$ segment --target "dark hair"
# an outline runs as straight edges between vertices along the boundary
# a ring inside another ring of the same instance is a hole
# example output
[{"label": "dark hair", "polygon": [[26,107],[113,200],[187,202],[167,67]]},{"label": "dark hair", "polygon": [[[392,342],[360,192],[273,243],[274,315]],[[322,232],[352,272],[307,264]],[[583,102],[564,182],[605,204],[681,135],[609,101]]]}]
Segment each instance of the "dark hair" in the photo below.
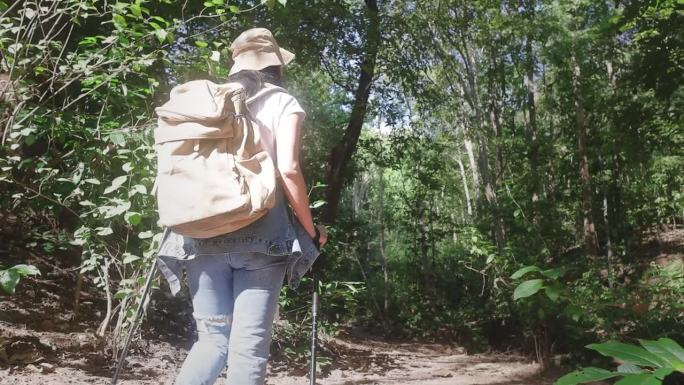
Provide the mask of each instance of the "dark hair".
[{"label": "dark hair", "polygon": [[231,75],[228,78],[229,82],[239,82],[245,89],[248,97],[255,95],[262,87],[263,89],[265,83],[269,83],[278,86],[282,87],[282,79],[280,70],[280,66],[270,66],[260,70],[244,70]]}]

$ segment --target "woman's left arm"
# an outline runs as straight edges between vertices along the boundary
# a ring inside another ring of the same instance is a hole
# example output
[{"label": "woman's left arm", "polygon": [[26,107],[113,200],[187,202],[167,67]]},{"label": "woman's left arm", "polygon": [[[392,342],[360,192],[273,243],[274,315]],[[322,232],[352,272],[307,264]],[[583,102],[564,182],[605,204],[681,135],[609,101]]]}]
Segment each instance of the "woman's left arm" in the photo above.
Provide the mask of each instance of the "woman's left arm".
[{"label": "woman's left arm", "polygon": [[319,241],[321,246],[327,241],[327,232],[323,226],[314,226],[313,220],[310,208],[306,185],[299,163],[299,152],[301,129],[304,115],[299,113],[293,113],[281,118],[280,126],[276,131],[277,168],[280,173],[283,188],[295,215],[309,235],[314,239],[317,227],[320,233]]}]

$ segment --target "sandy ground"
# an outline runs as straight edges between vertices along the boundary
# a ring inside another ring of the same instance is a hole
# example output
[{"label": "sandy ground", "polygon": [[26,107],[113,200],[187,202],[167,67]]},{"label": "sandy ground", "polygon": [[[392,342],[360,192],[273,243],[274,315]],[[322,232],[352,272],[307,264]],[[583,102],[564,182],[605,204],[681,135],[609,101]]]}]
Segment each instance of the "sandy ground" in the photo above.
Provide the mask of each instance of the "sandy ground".
[{"label": "sandy ground", "polygon": [[[24,385],[109,384],[115,362],[105,352],[107,342],[94,335],[102,316],[103,306],[101,295],[92,285],[82,289],[79,318],[73,319],[72,302],[76,269],[32,254],[27,262],[39,266],[44,275],[24,280],[15,296],[0,295],[0,385]],[[321,338],[319,385],[390,384],[443,385],[449,384],[468,385],[482,384],[497,385],[551,385],[552,379],[537,374],[537,367],[524,358],[514,354],[497,354],[468,355],[453,345],[379,341],[368,339],[338,338]],[[169,299],[162,289],[153,295],[153,307],[142,326],[142,336],[133,344],[120,385],[171,384],[192,342],[191,318],[190,309],[181,299]],[[305,356],[287,360],[276,353],[269,366],[268,385],[308,385],[308,362]]]},{"label": "sandy ground", "polygon": [[[320,370],[318,385],[388,384],[443,385],[451,384],[468,385],[550,385],[553,380],[537,375],[537,366],[516,355],[493,354],[483,355],[467,355],[456,347],[436,344],[396,343],[373,341],[353,341],[338,339],[327,339],[324,344],[335,351],[336,358]],[[14,348],[9,351],[16,361],[18,353],[28,357],[34,353],[35,363],[5,366],[0,372],[0,385],[17,385],[40,384],[51,385],[74,384],[110,384],[111,365],[101,354],[91,349],[92,337],[85,333],[37,332],[10,326],[3,322],[0,326],[0,330],[6,341],[14,341]],[[187,353],[185,349],[170,343],[158,341],[147,341],[131,351],[130,358],[120,381],[121,385],[133,385],[172,384],[177,367]],[[308,384],[307,369],[304,363],[295,365],[275,360],[269,368],[268,385],[291,385]]]},{"label": "sandy ground", "polygon": [[[390,384],[433,385],[474,385],[478,384],[501,385],[550,385],[552,380],[539,375],[537,365],[527,362],[524,358],[514,355],[493,354],[483,355],[466,355],[459,349],[448,345],[367,341],[353,343],[335,339],[332,343],[344,345],[351,355],[366,357],[367,366],[351,370],[332,369],[325,378],[321,378],[319,384],[324,385]],[[306,377],[294,377],[285,373],[277,373],[270,377],[268,384],[283,385],[308,384]]]}]

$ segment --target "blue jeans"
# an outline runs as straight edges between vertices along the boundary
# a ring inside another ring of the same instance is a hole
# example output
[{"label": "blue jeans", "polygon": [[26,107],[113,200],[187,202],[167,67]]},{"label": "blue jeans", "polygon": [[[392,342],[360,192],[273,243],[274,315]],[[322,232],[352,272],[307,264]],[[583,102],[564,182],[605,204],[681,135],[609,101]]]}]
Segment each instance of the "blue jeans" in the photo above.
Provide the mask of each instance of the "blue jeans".
[{"label": "blue jeans", "polygon": [[241,252],[216,255],[200,255],[186,263],[187,276],[193,304],[193,315],[197,324],[198,338],[185,360],[176,380],[176,385],[213,385],[224,367],[228,364],[227,385],[264,385],[269,353],[273,321],[277,309],[279,295],[286,269],[287,256],[274,256],[250,252]]}]

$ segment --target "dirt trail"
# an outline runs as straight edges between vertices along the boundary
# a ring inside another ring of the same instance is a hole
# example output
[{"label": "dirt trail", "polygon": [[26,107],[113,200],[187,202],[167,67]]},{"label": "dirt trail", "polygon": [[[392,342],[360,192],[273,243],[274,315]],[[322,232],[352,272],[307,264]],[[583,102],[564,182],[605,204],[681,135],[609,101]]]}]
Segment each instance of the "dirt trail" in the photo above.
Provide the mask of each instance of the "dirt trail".
[{"label": "dirt trail", "polygon": [[[4,264],[27,263],[38,266],[44,275],[23,280],[16,295],[0,295],[0,385],[20,385],[109,384],[114,362],[104,352],[108,343],[95,335],[105,307],[101,292],[92,285],[84,285],[81,292],[80,317],[73,318],[73,292],[77,269],[58,258],[47,258],[28,251],[0,251]],[[530,363],[528,359],[512,354],[493,354],[467,355],[460,348],[445,344],[404,343],[357,339],[323,339],[319,385],[403,384],[414,385],[551,385],[559,373],[543,376],[537,375],[537,366]],[[172,298],[163,290],[154,292],[152,308],[142,328],[143,339],[134,344],[120,385],[172,385],[175,374],[191,343],[191,309],[187,304],[188,298]],[[676,259],[683,260],[684,229],[659,234],[637,254],[645,267],[653,262],[664,265]],[[269,369],[268,385],[308,385],[306,358],[286,360],[275,357]]]},{"label": "dirt trail", "polygon": [[[486,355],[466,355],[458,349],[446,345],[407,343],[392,343],[371,341],[355,342],[336,339],[326,341],[328,347],[333,346],[336,354],[342,354],[320,374],[318,384],[323,385],[388,384],[431,385],[550,385],[552,380],[537,375],[537,366],[529,363],[524,358],[513,355],[494,354]],[[17,385],[108,384],[110,366],[98,353],[73,351],[69,353],[56,353],[50,358],[26,365],[12,365],[0,370],[0,385]],[[120,385],[171,385],[178,365],[187,353],[185,349],[165,342],[150,341],[148,345],[132,352]],[[8,329],[6,323],[0,323],[0,333],[8,338],[33,344],[39,348],[64,346],[66,340],[82,344],[88,338],[80,333],[63,334],[50,332],[38,333],[27,330]],[[305,365],[294,365],[290,363],[274,361],[269,369],[268,385],[301,385],[308,384]]]},{"label": "dirt trail", "polygon": [[[92,287],[84,287],[81,306],[81,318],[73,319],[72,304],[75,270],[66,268],[39,256],[31,255],[28,262],[37,266],[46,273],[42,276],[23,280],[17,295],[0,296],[0,385],[56,385],[77,384],[100,385],[109,384],[114,362],[104,352],[108,342],[95,335],[103,309],[101,295]],[[485,355],[466,355],[460,348],[444,344],[404,343],[357,339],[324,338],[322,342],[319,380],[318,385],[395,384],[421,385],[549,385],[554,381],[536,375],[537,367],[524,358],[514,355],[493,354]],[[172,384],[176,373],[191,344],[191,318],[188,307],[179,299],[168,299],[162,290],[154,294],[155,309],[151,311],[142,328],[143,339],[136,342],[132,348],[120,384],[125,385],[161,385]],[[288,361],[275,357],[270,364],[267,385],[308,385],[308,365],[304,357]]]},{"label": "dirt trail", "polygon": [[[341,340],[335,340],[331,343],[344,345],[351,354],[366,360],[367,366],[351,370],[334,369],[318,382],[322,385],[391,384],[427,385],[550,385],[553,381],[538,374],[538,366],[527,362],[524,358],[514,355],[493,354],[481,355],[467,355],[459,349],[448,345],[409,343],[391,343],[371,341],[353,343]],[[290,375],[277,373],[270,378],[268,384],[279,385],[291,385],[308,384],[305,377],[294,377]]]}]

